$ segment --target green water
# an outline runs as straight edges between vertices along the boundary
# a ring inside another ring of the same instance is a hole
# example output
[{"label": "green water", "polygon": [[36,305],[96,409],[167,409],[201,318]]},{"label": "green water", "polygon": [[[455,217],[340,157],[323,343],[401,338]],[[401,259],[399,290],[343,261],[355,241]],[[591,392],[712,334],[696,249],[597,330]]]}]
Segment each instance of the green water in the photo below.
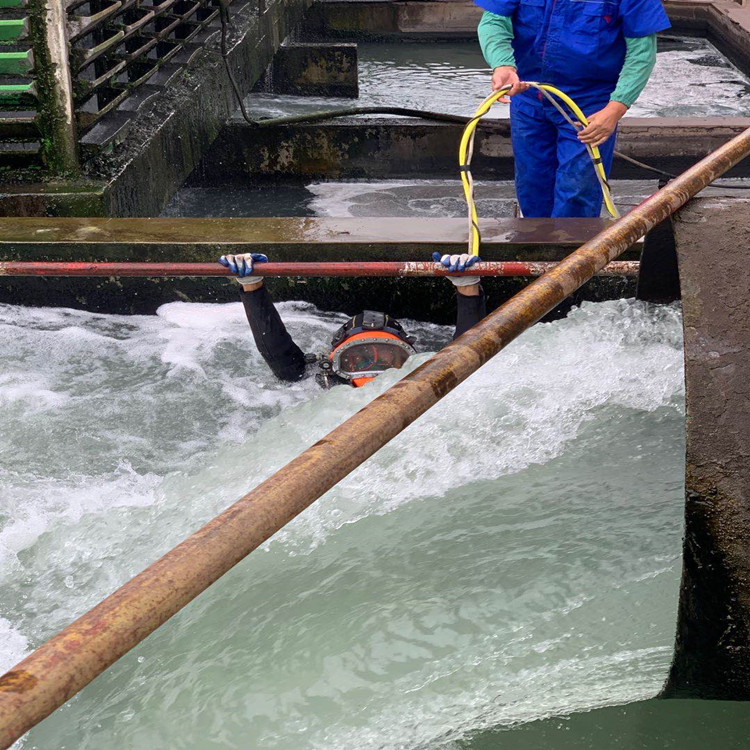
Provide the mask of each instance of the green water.
[{"label": "green water", "polygon": [[[492,747],[668,747],[660,725],[678,747],[692,748],[710,727],[717,746],[730,748],[744,725],[745,706],[649,702],[665,679],[671,657],[678,587],[684,465],[683,387],[680,310],[622,301],[585,305],[564,320],[535,327],[31,733],[24,750],[186,748],[477,750]],[[396,381],[400,373],[389,372],[365,388],[320,392],[310,380],[288,387],[271,378],[253,346],[240,305],[175,304],[163,306],[156,317],[117,317],[62,310],[0,307],[2,357],[0,456],[0,666],[6,668]],[[342,318],[299,303],[284,303],[281,313],[306,351],[320,350]],[[424,352],[449,339],[450,329],[407,321]]]},{"label": "green water", "polygon": [[680,750],[702,750],[713,747],[736,750],[747,747],[750,730],[750,711],[745,703],[677,700],[673,701],[650,700],[622,706],[612,706],[569,716],[533,722],[510,729],[485,732],[457,745],[462,750],[530,750],[538,748],[553,748],[557,750],[599,750],[604,747],[622,750],[649,750],[658,748]]}]

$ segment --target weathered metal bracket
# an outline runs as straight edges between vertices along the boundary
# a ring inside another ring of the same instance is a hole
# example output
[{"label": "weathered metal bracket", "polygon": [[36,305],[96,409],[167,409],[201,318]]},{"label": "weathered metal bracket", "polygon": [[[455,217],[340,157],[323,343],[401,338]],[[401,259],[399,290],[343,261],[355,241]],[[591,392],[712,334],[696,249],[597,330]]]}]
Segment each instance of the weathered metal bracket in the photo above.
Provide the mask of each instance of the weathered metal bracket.
[{"label": "weathered metal bracket", "polygon": [[658,303],[669,303],[680,299],[680,284],[674,232],[673,218],[669,217],[651,230],[644,239],[636,296],[639,300]]}]

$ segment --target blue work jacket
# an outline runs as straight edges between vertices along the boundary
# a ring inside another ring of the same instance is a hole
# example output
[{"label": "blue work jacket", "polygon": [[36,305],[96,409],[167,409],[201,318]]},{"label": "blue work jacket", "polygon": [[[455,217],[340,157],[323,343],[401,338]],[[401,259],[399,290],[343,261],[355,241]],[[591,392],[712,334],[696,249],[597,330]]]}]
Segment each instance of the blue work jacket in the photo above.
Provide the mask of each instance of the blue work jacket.
[{"label": "blue work jacket", "polygon": [[562,89],[582,106],[607,99],[614,89],[625,58],[625,37],[634,38],[647,36],[669,28],[670,23],[660,0],[475,0],[477,5],[490,12],[512,18],[514,34],[513,45],[518,72],[521,79],[552,84]]}]

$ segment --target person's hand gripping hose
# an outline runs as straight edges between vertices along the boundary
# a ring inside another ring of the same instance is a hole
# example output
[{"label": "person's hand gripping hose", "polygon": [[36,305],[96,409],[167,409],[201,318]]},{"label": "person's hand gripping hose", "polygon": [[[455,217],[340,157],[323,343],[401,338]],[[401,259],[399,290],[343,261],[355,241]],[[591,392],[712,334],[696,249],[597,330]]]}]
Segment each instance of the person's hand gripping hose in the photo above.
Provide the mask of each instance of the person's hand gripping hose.
[{"label": "person's hand gripping hose", "polygon": [[237,255],[224,255],[220,257],[218,262],[229,269],[233,273],[238,275],[237,281],[244,286],[254,284],[263,280],[263,276],[253,276],[254,263],[263,263],[268,262],[268,258],[265,254],[257,253],[246,253]]},{"label": "person's hand gripping hose", "polygon": [[[467,253],[450,255],[446,254],[442,255],[438,252],[434,252],[432,256],[433,261],[440,264],[445,267],[451,272],[461,272],[468,269],[480,260],[479,256]],[[448,276],[448,279],[457,287],[464,287],[480,283],[480,276]]]},{"label": "person's hand gripping hose", "polygon": [[498,100],[501,103],[509,103],[509,97],[521,93],[529,88],[529,85],[525,82],[520,81],[518,74],[515,68],[511,66],[499,66],[493,70],[492,83],[492,91],[498,91],[510,87],[506,94]]},{"label": "person's hand gripping hose", "polygon": [[615,101],[610,101],[604,108],[589,116],[587,125],[578,131],[578,139],[583,143],[592,147],[598,147],[605,143],[615,131],[620,120],[627,112],[627,107],[622,103]]}]

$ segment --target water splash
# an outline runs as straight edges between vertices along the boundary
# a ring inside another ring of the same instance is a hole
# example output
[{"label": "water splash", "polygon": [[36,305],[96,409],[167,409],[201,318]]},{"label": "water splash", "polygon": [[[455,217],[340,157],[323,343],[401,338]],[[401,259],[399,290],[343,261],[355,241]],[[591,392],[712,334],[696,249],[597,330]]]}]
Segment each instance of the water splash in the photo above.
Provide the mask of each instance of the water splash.
[{"label": "water splash", "polygon": [[[79,747],[446,748],[475,730],[640,699],[656,692],[665,674],[673,634],[682,503],[683,378],[679,310],[624,301],[584,305],[562,321],[536,326],[119,663],[28,736],[30,748]],[[13,378],[0,383],[0,399],[13,397],[14,409],[3,411],[0,505],[2,657],[6,665],[65,625],[403,375],[391,371],[364,388],[320,392],[310,380],[291,386],[275,382],[254,350],[240,305],[175,304],[164,306],[157,317],[103,316],[71,311],[1,307],[3,362],[12,362]],[[343,316],[318,312],[308,304],[288,303],[279,306],[295,337],[308,352],[322,349]],[[424,348],[434,349],[450,337],[447,328],[409,322]],[[17,388],[25,377],[48,395],[40,399]]]}]

